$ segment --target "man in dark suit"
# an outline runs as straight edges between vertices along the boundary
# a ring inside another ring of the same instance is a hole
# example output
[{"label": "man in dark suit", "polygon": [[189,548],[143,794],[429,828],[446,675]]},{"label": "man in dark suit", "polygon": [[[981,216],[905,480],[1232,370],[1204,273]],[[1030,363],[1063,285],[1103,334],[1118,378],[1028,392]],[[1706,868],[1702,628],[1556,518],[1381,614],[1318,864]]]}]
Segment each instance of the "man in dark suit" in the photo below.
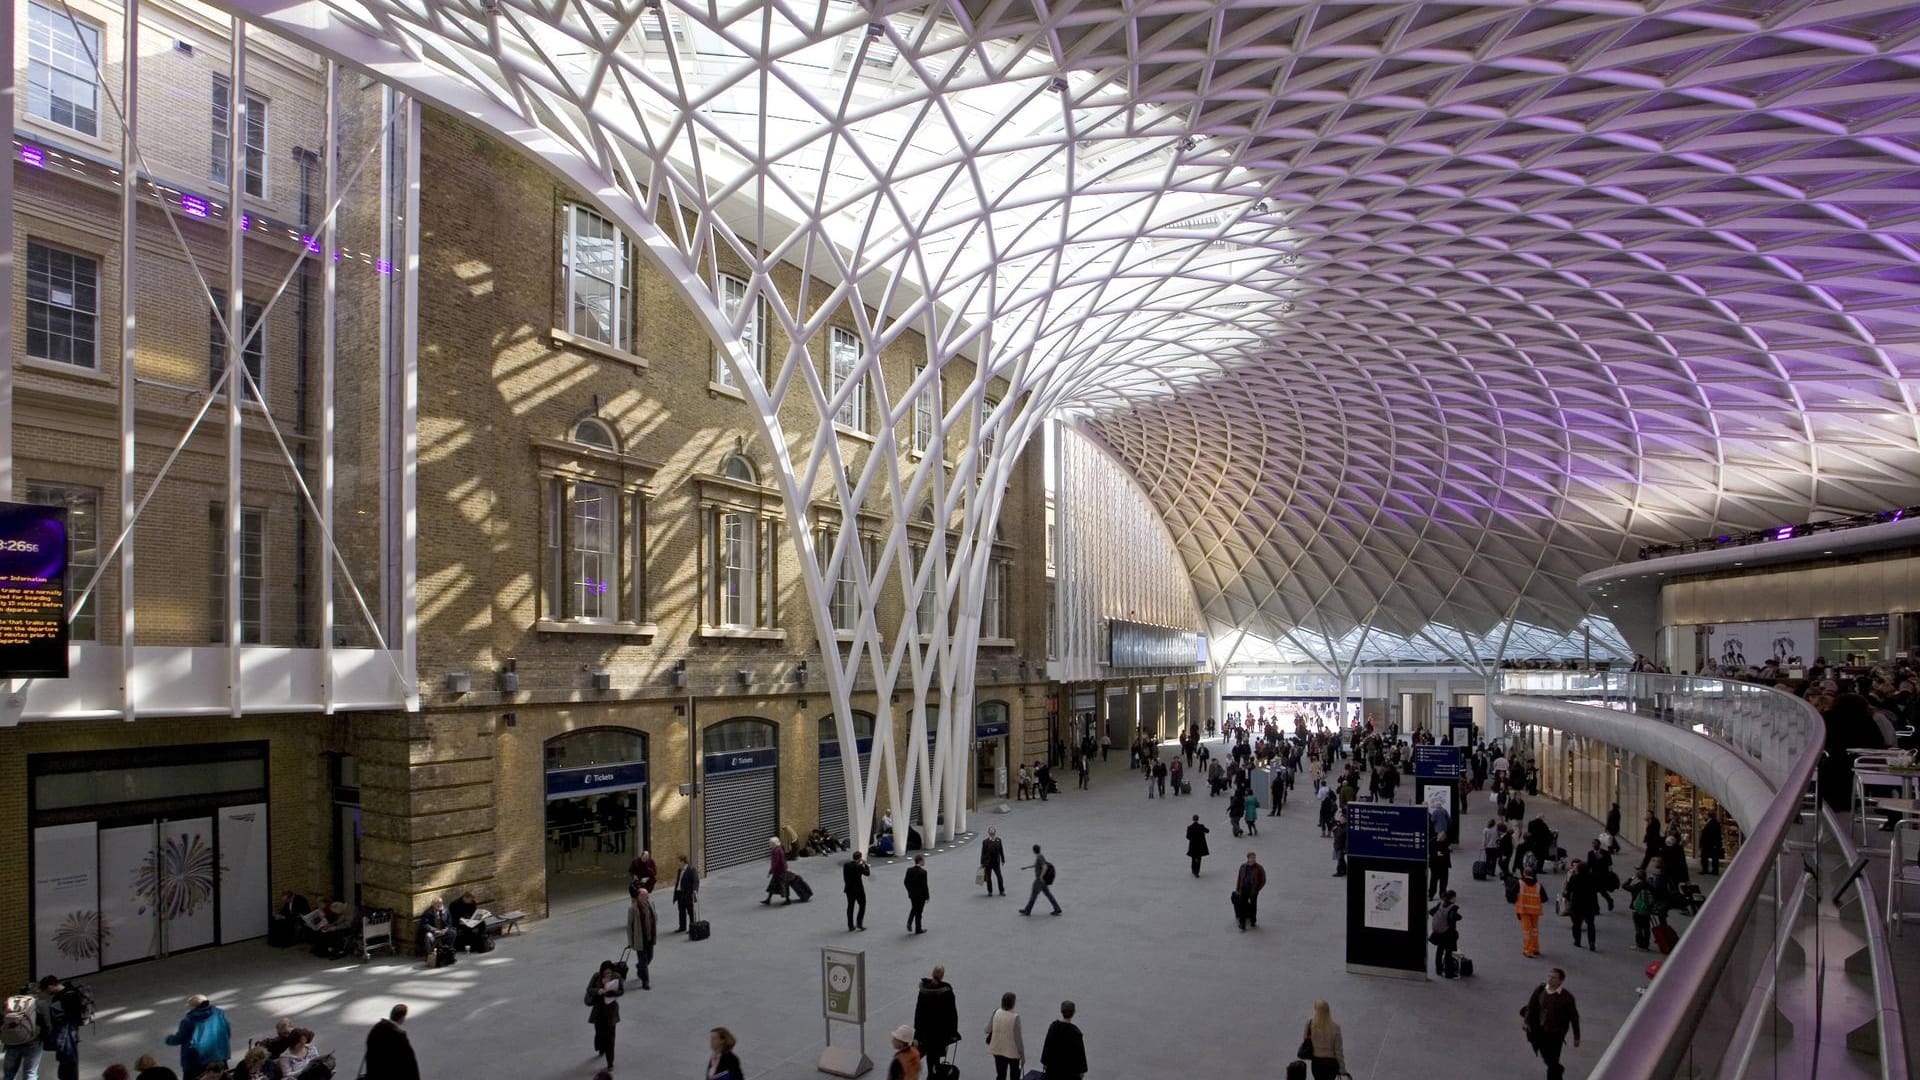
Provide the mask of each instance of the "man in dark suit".
[{"label": "man in dark suit", "polygon": [[409,1038],[402,1026],[408,1014],[408,1007],[404,1004],[395,1004],[387,1018],[374,1025],[367,1036],[363,1075],[368,1080],[420,1080],[421,1072]]},{"label": "man in dark suit", "polygon": [[1240,929],[1244,931],[1250,925],[1257,926],[1257,897],[1267,881],[1264,867],[1258,864],[1256,854],[1249,851],[1246,861],[1237,872],[1235,889],[1239,900],[1237,913]]},{"label": "man in dark suit", "polygon": [[871,870],[862,852],[856,850],[851,860],[843,865],[844,892],[847,900],[847,926],[849,931],[864,930],[864,916],[866,908],[865,878],[871,875]]},{"label": "man in dark suit", "polygon": [[912,866],[905,873],[905,886],[910,902],[910,907],[907,926],[909,933],[925,933],[923,918],[924,908],[930,896],[928,874],[924,867],[924,855],[915,855]]},{"label": "man in dark suit", "polygon": [[1005,861],[1004,848],[995,828],[989,827],[981,846],[980,863],[983,872],[982,876],[986,883],[988,895],[993,895],[995,882],[999,884],[1000,896],[1005,897],[1005,886],[1002,868]]},{"label": "man in dark suit", "polygon": [[693,868],[685,854],[679,857],[680,866],[677,874],[672,896],[678,915],[677,932],[686,932],[695,918],[695,904],[700,883],[698,872]]},{"label": "man in dark suit", "polygon": [[1046,1034],[1040,1060],[1048,1080],[1081,1080],[1087,1070],[1083,1034],[1072,1021],[1076,1010],[1073,1001],[1063,1001],[1060,1008],[1061,1018],[1051,1024]]}]

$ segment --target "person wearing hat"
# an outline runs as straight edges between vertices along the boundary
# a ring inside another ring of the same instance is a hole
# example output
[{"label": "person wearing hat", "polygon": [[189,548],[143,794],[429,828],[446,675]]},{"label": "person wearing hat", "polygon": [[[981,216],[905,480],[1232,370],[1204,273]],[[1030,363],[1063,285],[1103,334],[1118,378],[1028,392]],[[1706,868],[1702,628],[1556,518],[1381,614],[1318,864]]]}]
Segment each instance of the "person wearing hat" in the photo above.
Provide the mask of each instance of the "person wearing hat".
[{"label": "person wearing hat", "polygon": [[166,1037],[165,1044],[179,1047],[182,1077],[199,1077],[209,1065],[225,1065],[230,1057],[229,1026],[226,1014],[205,996],[196,994],[188,999],[188,1011],[181,1019],[175,1034]]},{"label": "person wearing hat", "polygon": [[915,1044],[915,1033],[912,1027],[902,1024],[892,1031],[891,1040],[894,1054],[887,1073],[887,1080],[921,1080],[921,1055]]}]

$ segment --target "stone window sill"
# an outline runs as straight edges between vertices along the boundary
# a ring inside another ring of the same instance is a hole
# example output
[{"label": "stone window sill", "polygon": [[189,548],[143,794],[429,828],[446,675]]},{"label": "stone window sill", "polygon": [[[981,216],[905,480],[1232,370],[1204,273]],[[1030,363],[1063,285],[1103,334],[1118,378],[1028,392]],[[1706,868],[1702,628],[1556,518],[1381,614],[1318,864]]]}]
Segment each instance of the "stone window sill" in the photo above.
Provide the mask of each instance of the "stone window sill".
[{"label": "stone window sill", "polygon": [[541,619],[534,624],[536,632],[549,633],[641,637],[650,639],[658,633],[657,624],[622,622],[613,623],[565,620],[561,621]]},{"label": "stone window sill", "polygon": [[1017,643],[1016,639],[1001,637],[983,637],[978,640],[977,645],[984,648],[1011,648],[1016,647]]},{"label": "stone window sill", "polygon": [[719,640],[740,640],[785,641],[787,635],[785,629],[717,626],[703,626],[699,630],[697,636],[704,639]]},{"label": "stone window sill", "polygon": [[589,353],[625,364],[641,372],[646,372],[650,363],[643,357],[631,352],[613,347],[593,339],[574,334],[559,328],[551,328],[550,337],[555,344]]}]

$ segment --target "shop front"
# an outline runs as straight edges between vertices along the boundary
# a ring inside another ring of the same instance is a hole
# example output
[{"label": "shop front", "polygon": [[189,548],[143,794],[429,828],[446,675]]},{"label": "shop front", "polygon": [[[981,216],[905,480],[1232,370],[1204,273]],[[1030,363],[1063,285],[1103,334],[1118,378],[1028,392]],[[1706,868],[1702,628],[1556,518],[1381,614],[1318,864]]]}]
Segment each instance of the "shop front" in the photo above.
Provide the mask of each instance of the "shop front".
[{"label": "shop front", "polygon": [[1010,760],[1011,711],[1008,702],[996,700],[977,703],[973,736],[975,781],[977,790],[993,792],[997,797],[1004,798],[1010,794],[1011,773],[1015,767]]},{"label": "shop front", "polygon": [[[819,719],[819,759],[818,798],[820,826],[844,842],[849,840],[849,810],[843,771],[843,750],[834,716]],[[864,778],[869,775],[875,723],[874,714],[855,710],[852,715],[859,774]]]},{"label": "shop front", "polygon": [[33,970],[75,975],[206,946],[265,936],[271,911],[267,742],[247,742],[27,756],[29,816],[34,836],[31,853]]},{"label": "shop front", "polygon": [[765,858],[771,840],[779,837],[779,772],[778,727],[771,721],[756,717],[737,717],[709,727],[703,733],[702,795],[703,869],[708,872]]}]

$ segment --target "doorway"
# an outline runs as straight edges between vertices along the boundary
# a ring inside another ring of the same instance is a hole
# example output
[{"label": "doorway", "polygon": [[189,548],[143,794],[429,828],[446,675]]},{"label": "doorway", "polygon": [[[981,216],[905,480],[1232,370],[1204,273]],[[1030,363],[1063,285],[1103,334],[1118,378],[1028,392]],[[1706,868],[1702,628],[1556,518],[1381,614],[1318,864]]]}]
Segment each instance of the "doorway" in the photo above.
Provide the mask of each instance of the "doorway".
[{"label": "doorway", "polygon": [[631,729],[608,727],[578,730],[548,740],[544,746],[545,854],[548,912],[552,915],[627,897],[628,866],[648,844],[648,783],[646,735]]}]

